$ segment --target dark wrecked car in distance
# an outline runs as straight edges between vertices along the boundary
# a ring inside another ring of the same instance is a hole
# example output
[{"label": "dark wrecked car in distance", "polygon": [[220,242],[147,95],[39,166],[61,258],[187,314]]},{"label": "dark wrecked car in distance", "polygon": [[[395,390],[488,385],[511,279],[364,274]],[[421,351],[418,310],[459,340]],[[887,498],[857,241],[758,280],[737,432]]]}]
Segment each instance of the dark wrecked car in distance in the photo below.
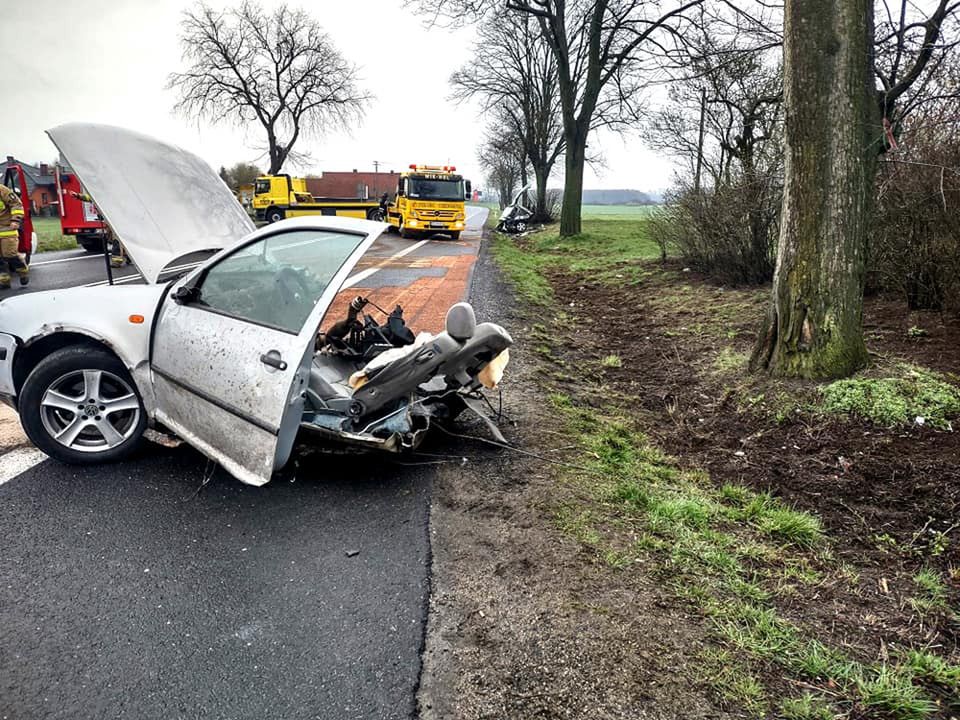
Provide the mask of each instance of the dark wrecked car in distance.
[{"label": "dark wrecked car in distance", "polygon": [[[320,216],[290,219],[258,229],[212,169],[195,155],[134,132],[101,125],[71,124],[48,131],[148,284],[69,288],[9,298],[0,303],[0,398],[17,409],[29,438],[44,452],[67,463],[90,463],[121,459],[133,450],[148,425],[171,431],[247,484],[263,485],[289,461],[296,439],[397,452],[416,447],[435,417],[451,418],[467,407],[480,411],[480,388],[496,386],[508,358],[509,334],[495,323],[477,323],[470,305],[460,302],[448,310],[445,332],[415,336],[404,326],[399,307],[381,324],[364,312],[371,299],[355,298],[346,318],[318,337],[321,322],[358,260],[387,226],[366,220]],[[208,250],[213,256],[172,281],[160,282],[168,269],[183,267],[182,257]]]}]

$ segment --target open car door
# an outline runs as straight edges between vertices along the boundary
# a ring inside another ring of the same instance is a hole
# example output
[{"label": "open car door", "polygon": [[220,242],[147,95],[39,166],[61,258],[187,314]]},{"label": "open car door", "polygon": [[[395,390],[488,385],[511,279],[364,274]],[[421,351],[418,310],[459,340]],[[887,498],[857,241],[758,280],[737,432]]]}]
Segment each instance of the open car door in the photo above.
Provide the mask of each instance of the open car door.
[{"label": "open car door", "polygon": [[288,461],[301,419],[317,332],[321,320],[355,264],[384,228],[383,224],[347,218],[310,218],[261,229],[240,245],[213,258],[207,264],[173,286],[164,301],[155,327],[151,362],[157,419],[248,484],[262,485]]}]

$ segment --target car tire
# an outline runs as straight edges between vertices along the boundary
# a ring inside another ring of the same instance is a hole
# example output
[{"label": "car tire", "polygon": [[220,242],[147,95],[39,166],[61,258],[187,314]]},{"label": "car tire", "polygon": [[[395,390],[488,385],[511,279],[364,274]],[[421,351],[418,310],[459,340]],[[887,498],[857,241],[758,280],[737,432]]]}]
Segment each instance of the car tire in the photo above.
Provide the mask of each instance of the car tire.
[{"label": "car tire", "polygon": [[283,210],[278,208],[270,207],[265,214],[265,218],[268,223],[273,223],[281,221],[285,218],[285,214]]},{"label": "car tire", "polygon": [[460,231],[455,231],[457,232],[452,232],[448,233],[451,240],[455,241],[459,240],[461,234]]},{"label": "car tire", "polygon": [[27,435],[38,448],[55,459],[72,464],[87,464],[114,461],[126,457],[137,448],[147,424],[147,416],[142,399],[127,369],[117,357],[104,350],[84,345],[77,345],[55,351],[40,362],[29,375],[22,388],[18,403],[22,425]]}]

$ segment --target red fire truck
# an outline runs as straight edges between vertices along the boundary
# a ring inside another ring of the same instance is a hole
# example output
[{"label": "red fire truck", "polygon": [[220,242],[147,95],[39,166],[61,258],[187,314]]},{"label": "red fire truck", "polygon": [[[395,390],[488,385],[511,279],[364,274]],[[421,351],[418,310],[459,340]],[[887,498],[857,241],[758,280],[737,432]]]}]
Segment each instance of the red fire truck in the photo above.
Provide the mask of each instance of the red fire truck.
[{"label": "red fire truck", "polygon": [[75,173],[65,166],[56,166],[56,180],[62,233],[66,235],[74,235],[79,245],[90,253],[102,253],[104,249],[105,228],[94,203],[82,201],[73,196],[73,192],[82,193],[82,187]]},{"label": "red fire truck", "polygon": [[25,175],[20,165],[8,165],[3,178],[3,184],[10,188],[20,197],[24,210],[24,217],[20,226],[18,252],[24,255],[26,265],[30,264],[31,258],[37,247],[37,237],[34,231],[31,213],[31,204]]}]

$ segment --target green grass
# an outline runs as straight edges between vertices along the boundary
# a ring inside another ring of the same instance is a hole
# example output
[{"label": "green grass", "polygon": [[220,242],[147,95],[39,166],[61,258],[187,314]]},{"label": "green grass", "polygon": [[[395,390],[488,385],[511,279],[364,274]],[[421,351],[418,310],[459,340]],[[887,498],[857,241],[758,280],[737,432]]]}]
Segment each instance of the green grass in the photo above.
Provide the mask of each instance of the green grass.
[{"label": "green grass", "polygon": [[653,211],[659,206],[608,205],[584,205],[582,208],[582,219],[612,218],[627,219],[644,219],[650,216]]},{"label": "green grass", "polygon": [[856,683],[860,698],[860,704],[869,710],[875,710],[898,720],[924,720],[938,712],[939,707],[935,702],[924,696],[921,689],[912,682],[913,678],[910,672],[882,665],[877,671],[868,677],[859,678]]},{"label": "green grass", "polygon": [[915,676],[933,684],[938,685],[955,694],[960,693],[960,666],[949,664],[941,658],[926,651],[911,650],[907,654],[907,663]]},{"label": "green grass", "polygon": [[925,568],[920,570],[914,575],[913,580],[919,591],[918,595],[909,599],[911,606],[920,613],[929,613],[947,609],[947,590],[941,575],[933,569]]},{"label": "green grass", "polygon": [[659,249],[648,233],[648,224],[642,215],[625,218],[616,216],[583,220],[581,235],[561,239],[556,226],[520,239],[499,234],[494,241],[494,251],[499,263],[514,284],[518,293],[529,302],[539,305],[549,304],[554,297],[544,273],[551,268],[558,268],[605,283],[631,285],[646,273],[639,262],[659,258]]},{"label": "green grass", "polygon": [[779,716],[785,720],[832,720],[835,716],[829,704],[822,698],[809,693],[805,693],[797,698],[787,698],[780,703]]},{"label": "green grass", "polygon": [[43,252],[61,250],[76,249],[78,245],[74,237],[62,235],[59,218],[34,217],[33,221],[34,229],[38,238],[38,253]]},{"label": "green grass", "polygon": [[951,429],[951,420],[960,416],[960,388],[946,381],[942,376],[929,370],[909,365],[900,365],[900,376],[880,378],[852,378],[833,382],[822,389],[823,407],[827,413],[857,416],[875,424],[887,427],[909,425],[921,418],[924,423],[940,429]]},{"label": "green grass", "polygon": [[608,355],[601,359],[601,366],[609,368],[618,368],[622,367],[622,360],[617,354]]}]

